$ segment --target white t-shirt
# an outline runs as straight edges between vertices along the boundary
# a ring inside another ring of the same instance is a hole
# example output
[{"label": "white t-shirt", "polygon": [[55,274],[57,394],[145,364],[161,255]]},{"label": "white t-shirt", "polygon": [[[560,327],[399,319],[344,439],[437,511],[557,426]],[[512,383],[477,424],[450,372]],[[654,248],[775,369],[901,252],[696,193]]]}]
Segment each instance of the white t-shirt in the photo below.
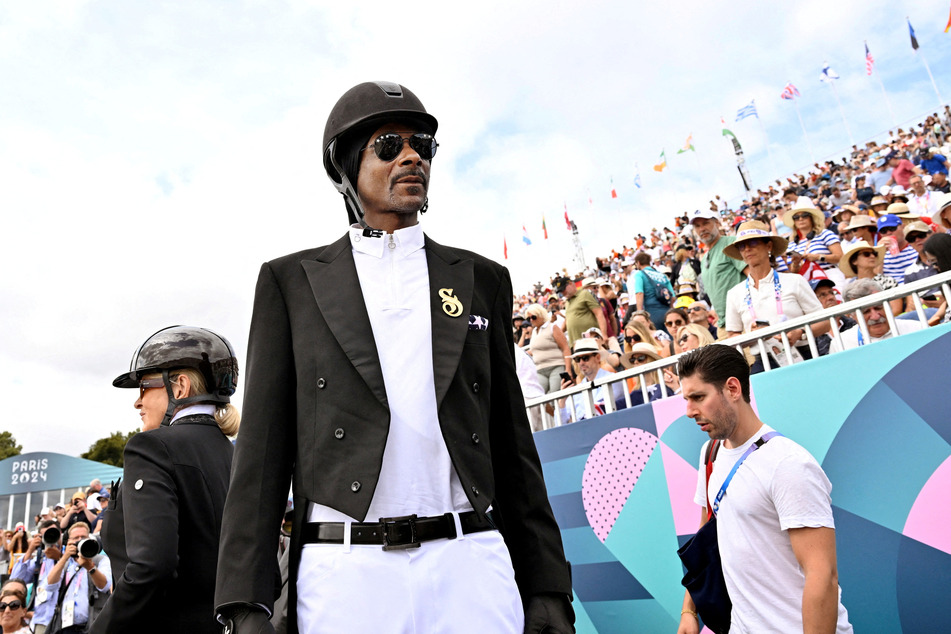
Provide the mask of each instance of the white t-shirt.
[{"label": "white t-shirt", "polygon": [[[789,273],[778,273],[780,297],[779,307],[777,305],[773,271],[760,281],[757,289],[748,279],[741,282],[727,292],[725,322],[727,331],[738,332],[750,332],[755,321],[765,321],[772,325],[822,310],[822,305],[803,276]],[[752,309],[746,302],[748,287]],[[804,336],[800,345],[809,345]]]},{"label": "white t-shirt", "polygon": [[[859,347],[858,338],[860,331],[859,325],[841,333],[843,346],[840,346],[837,339],[833,337],[830,347],[830,353],[840,352],[844,349],[849,349]],[[906,334],[924,329],[926,326],[917,320],[897,319],[895,321],[899,334]],[[892,337],[893,333],[890,331],[880,338],[876,338],[872,337],[864,341],[865,344],[875,342]]]},{"label": "white t-shirt", "polygon": [[[802,632],[802,597],[805,578],[792,549],[787,530],[793,528],[835,527],[831,506],[831,484],[814,457],[792,440],[782,436],[773,438],[749,456],[737,470],[719,507],[717,531],[724,576],[733,605],[731,617],[731,633]],[[721,446],[716,457],[709,484],[710,498],[714,498],[735,463],[753,442],[772,429],[765,424],[744,445],[731,449]],[[705,446],[701,452],[695,503],[705,506]],[[837,634],[852,633],[847,612],[839,599]]]}]

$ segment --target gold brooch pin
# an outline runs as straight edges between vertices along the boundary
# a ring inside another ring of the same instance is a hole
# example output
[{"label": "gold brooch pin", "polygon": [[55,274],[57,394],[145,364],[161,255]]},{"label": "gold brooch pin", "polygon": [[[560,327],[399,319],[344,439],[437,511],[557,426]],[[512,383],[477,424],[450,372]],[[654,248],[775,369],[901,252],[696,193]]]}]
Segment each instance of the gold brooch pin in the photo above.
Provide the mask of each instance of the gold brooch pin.
[{"label": "gold brooch pin", "polygon": [[451,317],[457,317],[461,316],[463,309],[462,303],[453,295],[453,288],[442,288],[438,293],[443,303],[442,308],[447,315]]}]

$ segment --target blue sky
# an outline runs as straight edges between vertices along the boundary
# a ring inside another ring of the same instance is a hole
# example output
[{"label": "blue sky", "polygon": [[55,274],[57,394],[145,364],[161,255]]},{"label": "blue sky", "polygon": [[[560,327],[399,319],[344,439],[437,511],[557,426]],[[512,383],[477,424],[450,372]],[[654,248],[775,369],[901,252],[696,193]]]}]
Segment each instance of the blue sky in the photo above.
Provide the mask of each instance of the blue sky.
[{"label": "blue sky", "polygon": [[[5,222],[0,283],[0,391],[9,428],[28,451],[52,450],[76,455],[101,436],[138,426],[132,393],[111,388],[111,379],[127,368],[134,349],[153,331],[176,322],[210,327],[229,337],[243,359],[257,269],[264,260],[334,240],[347,228],[342,202],[326,180],[320,163],[322,127],[334,100],[353,84],[377,78],[409,85],[440,120],[429,211],[421,220],[432,238],[501,260],[504,235],[517,291],[569,264],[572,250],[563,220],[564,204],[579,227],[588,260],[719,195],[733,199],[742,194],[729,142],[721,136],[721,115],[742,141],[756,185],[811,164],[792,105],[778,98],[787,80],[799,87],[803,120],[819,157],[838,156],[849,146],[831,90],[817,80],[824,61],[842,76],[837,86],[856,141],[882,134],[892,125],[877,82],[865,75],[863,40],[867,38],[898,119],[905,122],[937,109],[937,98],[909,43],[905,15],[909,15],[943,96],[951,99],[951,35],[944,35],[948,3],[863,1],[767,3],[500,2],[336,3],[303,1],[132,3],[63,1],[0,5],[0,204]],[[734,124],[735,111],[755,97],[777,167],[771,167],[762,130],[755,118]],[[650,170],[664,148],[671,168],[661,175]],[[697,154],[675,155],[690,133]],[[523,223],[535,242],[530,248],[520,243]],[[550,240],[541,241],[541,216],[546,218]],[[645,187],[633,188],[636,163]],[[620,197],[609,198],[611,177]]]}]

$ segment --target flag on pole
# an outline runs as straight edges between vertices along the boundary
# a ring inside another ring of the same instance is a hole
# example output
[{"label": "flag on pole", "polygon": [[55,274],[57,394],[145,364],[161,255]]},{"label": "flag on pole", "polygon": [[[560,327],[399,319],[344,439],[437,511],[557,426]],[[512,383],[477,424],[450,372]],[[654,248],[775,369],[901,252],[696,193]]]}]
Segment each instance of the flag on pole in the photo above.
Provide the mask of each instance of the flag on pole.
[{"label": "flag on pole", "polygon": [[[736,120],[734,121],[738,122],[742,120],[751,116],[758,118],[758,113],[755,104],[755,98],[747,105],[741,108],[737,111]],[[721,119],[722,122],[722,116]]]},{"label": "flag on pole", "polygon": [[569,230],[570,232],[572,228],[571,223],[568,214],[566,201],[564,204],[564,217],[568,231]]},{"label": "flag on pole", "polygon": [[529,239],[527,230],[525,225],[523,223],[523,233],[522,238],[523,242],[527,245],[531,245],[532,244],[530,239]]},{"label": "flag on pole", "polygon": [[906,16],[906,20],[908,24],[910,35],[912,49],[916,51],[920,48],[917,40],[914,29],[910,23],[910,18],[909,20]]},{"label": "flag on pole", "polygon": [[507,242],[504,236],[503,237],[503,249],[504,259],[506,259],[506,261],[508,257],[507,252]]},{"label": "flag on pole", "polygon": [[874,65],[874,60],[870,52],[866,41],[865,46],[865,56],[867,75],[871,76],[873,71]]},{"label": "flag on pole", "polygon": [[545,240],[549,239],[548,238],[547,228],[546,225],[544,216],[543,214],[542,223],[543,235]]},{"label": "flag on pole", "polygon": [[951,16],[949,16],[949,20],[944,31],[946,33],[948,33],[951,28]]},{"label": "flag on pole", "polygon": [[797,88],[790,82],[786,84],[781,95],[781,99],[791,100],[797,97],[801,96]]},{"label": "flag on pole", "polygon": [[610,180],[611,182],[611,198],[612,198],[616,199],[618,196],[615,188],[613,184],[613,178],[612,176]]},{"label": "flag on pole", "polygon": [[639,168],[636,162],[635,164],[635,172],[634,185],[639,189],[642,187],[640,174],[639,173]]},{"label": "flag on pole", "polygon": [[667,167],[665,151],[662,150],[660,157],[660,163],[653,165],[653,169],[658,172],[661,172]]},{"label": "flag on pole", "polygon": [[677,153],[680,154],[684,153],[688,151],[694,151],[695,153],[695,149],[692,143],[692,132],[687,138],[685,142],[684,147],[680,149]]},{"label": "flag on pole", "polygon": [[820,75],[820,81],[826,83],[830,83],[835,80],[839,79],[839,75],[825,62]]}]

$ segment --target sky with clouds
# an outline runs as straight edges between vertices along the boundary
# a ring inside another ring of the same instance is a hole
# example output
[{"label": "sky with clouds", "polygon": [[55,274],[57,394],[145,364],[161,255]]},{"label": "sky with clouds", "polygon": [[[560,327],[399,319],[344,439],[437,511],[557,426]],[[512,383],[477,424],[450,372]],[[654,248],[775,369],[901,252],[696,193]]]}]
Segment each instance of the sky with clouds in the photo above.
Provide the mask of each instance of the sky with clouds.
[{"label": "sky with clouds", "polygon": [[[948,2],[802,0],[776,5],[753,1],[676,3],[491,1],[467,4],[303,1],[136,3],[53,0],[0,5],[0,203],[3,220],[0,287],[0,387],[5,423],[26,451],[55,451],[77,456],[101,436],[138,427],[133,391],[113,389],[110,380],[127,369],[132,353],[152,332],[171,324],[203,325],[229,337],[243,362],[255,279],[262,261],[334,240],[347,229],[343,203],[322,172],[320,143],[326,115],[341,93],[363,80],[386,79],[410,86],[440,122],[425,228],[433,239],[502,260],[503,237],[517,291],[571,263],[572,248],[563,218],[565,206],[578,227],[588,261],[719,195],[735,201],[743,195],[730,144],[721,134],[721,115],[744,146],[753,183],[759,185],[812,164],[793,105],[778,96],[788,80],[799,88],[802,118],[817,158],[841,157],[850,145],[832,89],[818,81],[826,61],[841,77],[836,86],[856,142],[883,136],[893,122],[878,82],[865,74],[863,39],[868,41],[897,122],[917,121],[940,104],[920,60],[911,49],[905,17],[909,16],[943,97],[951,98],[951,36],[944,34]],[[734,122],[736,110],[755,98],[761,118]],[[650,169],[664,149],[670,166],[662,175]],[[690,134],[697,152],[676,155]],[[523,224],[534,244],[521,243]],[[550,239],[541,238],[544,217]],[[643,188],[633,186],[639,169]]]}]

